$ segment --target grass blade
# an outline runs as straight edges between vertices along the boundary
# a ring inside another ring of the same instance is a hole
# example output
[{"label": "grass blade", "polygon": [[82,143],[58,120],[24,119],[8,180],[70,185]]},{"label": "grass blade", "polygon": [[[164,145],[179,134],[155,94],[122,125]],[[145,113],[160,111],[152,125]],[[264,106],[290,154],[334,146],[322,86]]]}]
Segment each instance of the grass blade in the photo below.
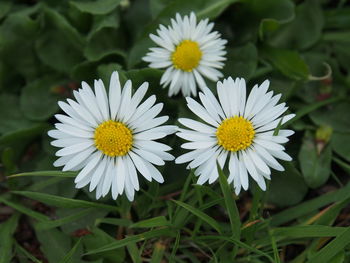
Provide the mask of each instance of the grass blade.
[{"label": "grass blade", "polygon": [[16,174],[14,174],[6,177],[10,179],[11,178],[20,177],[37,176],[56,177],[61,177],[72,178],[76,177],[77,173],[78,172],[71,172],[53,171],[36,171],[32,172],[28,172]]},{"label": "grass blade", "polygon": [[50,205],[58,207],[69,208],[92,208],[90,207],[104,209],[110,211],[119,211],[119,208],[115,206],[108,205],[82,200],[73,199],[42,193],[26,191],[12,191],[12,193],[24,196],[44,203]]},{"label": "grass blade", "polygon": [[71,250],[58,262],[61,263],[68,263],[72,262],[72,258],[77,249],[80,244],[81,240],[81,237],[75,244]]},{"label": "grass blade", "polygon": [[214,228],[217,232],[221,234],[222,232],[220,225],[218,224],[216,220],[194,207],[180,201],[173,200],[176,204],[184,208],[193,214],[207,223]]},{"label": "grass blade", "polygon": [[308,262],[309,263],[325,263],[330,262],[330,260],[346,247],[350,242],[350,227],[347,227],[345,231],[329,243],[313,256]]},{"label": "grass blade", "polygon": [[131,225],[130,224],[130,228],[148,228],[164,226],[169,226],[171,225],[169,221],[164,217],[166,216],[160,216],[140,221]]},{"label": "grass blade", "polygon": [[219,165],[217,165],[217,167],[219,175],[219,180],[220,186],[224,196],[225,205],[229,216],[231,226],[232,234],[233,237],[239,240],[240,239],[240,235],[241,223],[237,206],[236,207],[236,202],[233,196],[232,190],[230,188],[228,184],[227,179]]}]

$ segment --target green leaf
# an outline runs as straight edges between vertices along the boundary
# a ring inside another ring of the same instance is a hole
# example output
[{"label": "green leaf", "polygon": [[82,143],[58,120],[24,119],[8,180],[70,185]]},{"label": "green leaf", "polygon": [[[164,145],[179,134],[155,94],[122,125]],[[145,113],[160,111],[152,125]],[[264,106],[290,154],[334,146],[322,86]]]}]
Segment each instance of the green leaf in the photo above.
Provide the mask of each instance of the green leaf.
[{"label": "green leaf", "polygon": [[2,94],[1,96],[0,94],[0,133],[7,133],[16,131],[27,128],[27,127],[32,125],[34,123],[26,119],[24,115],[18,106],[19,102],[18,97],[17,97],[13,95]]},{"label": "green leaf", "polygon": [[112,225],[121,226],[129,227],[132,223],[129,219],[119,218],[98,218],[97,220],[96,218],[95,225],[97,226],[101,224],[108,224]]},{"label": "green leaf", "polygon": [[92,27],[90,32],[89,33],[88,38],[89,40],[97,33],[101,30],[105,28],[109,28],[116,29],[119,27],[120,21],[119,13],[117,12],[113,12],[107,15],[95,16],[92,18],[94,19]]},{"label": "green leaf", "polygon": [[343,114],[350,111],[350,103],[347,101],[339,103],[335,103],[329,106],[330,107],[325,107],[319,110],[315,111],[309,115],[313,122],[319,126],[325,125],[330,126],[332,127],[334,131],[343,132],[350,132],[350,118],[348,118],[347,114]]},{"label": "green leaf", "polygon": [[346,160],[350,162],[350,133],[342,133],[336,132],[332,134],[331,144],[334,151]]},{"label": "green leaf", "polygon": [[233,190],[229,185],[227,181],[227,177],[224,175],[222,170],[219,165],[217,163],[217,167],[219,175],[219,181],[222,193],[223,193],[225,202],[225,207],[227,211],[230,221],[231,227],[232,237],[238,240],[240,239],[240,235],[241,223],[238,209],[236,205],[236,200],[234,199],[234,195],[232,191]]},{"label": "green leaf", "polygon": [[16,174],[8,176],[8,178],[21,177],[41,176],[48,177],[57,177],[72,178],[76,177],[77,173],[78,172],[71,172],[53,171],[36,171],[34,172],[28,172]]},{"label": "green leaf", "polygon": [[154,227],[167,226],[171,225],[169,221],[164,217],[166,216],[159,216],[153,218],[140,221],[129,226],[131,228],[150,228]]},{"label": "green leaf", "polygon": [[13,2],[9,1],[4,1],[0,2],[0,19],[1,19],[7,15],[7,14],[10,10],[13,4]]},{"label": "green leaf", "polygon": [[20,255],[22,254],[32,261],[32,262],[37,263],[41,263],[43,262],[39,260],[32,255],[25,249],[17,243],[16,244],[16,248],[20,254]]},{"label": "green leaf", "polygon": [[313,199],[304,202],[296,206],[283,210],[283,211],[272,216],[270,224],[272,226],[277,226],[285,223],[308,214],[324,206],[337,201],[342,201],[350,197],[350,184],[345,185],[347,186],[335,191],[329,192]]},{"label": "green leaf", "polygon": [[227,57],[227,61],[223,70],[224,73],[228,76],[245,78],[246,80],[250,78],[254,73],[257,67],[258,57],[257,50],[254,44],[250,43],[243,46],[235,48],[228,48],[227,51],[228,52]]},{"label": "green leaf", "polygon": [[77,249],[81,242],[81,239],[79,239],[72,248],[59,262],[60,263],[72,263],[74,262],[72,256],[73,258],[73,256],[76,252]]},{"label": "green leaf", "polygon": [[20,100],[20,107],[25,116],[29,119],[37,121],[40,120],[45,120],[49,118],[58,111],[58,106],[57,101],[59,97],[54,93],[54,89],[59,83],[59,78],[50,76],[46,76],[33,82],[32,82],[22,89]]},{"label": "green leaf", "polygon": [[282,164],[286,170],[283,172],[279,172],[273,171],[271,178],[270,188],[268,192],[268,201],[272,203],[281,207],[289,206],[294,205],[298,203],[303,199],[307,192],[308,188],[305,183],[299,171],[289,162],[286,162]]},{"label": "green leaf", "polygon": [[34,43],[36,41],[39,30],[39,23],[27,14],[23,13],[15,13],[9,15],[1,25],[0,28],[0,50],[1,60],[5,62],[9,65],[11,65],[11,70],[14,70],[29,79],[35,77],[38,73],[38,60],[35,54]]},{"label": "green leaf", "polygon": [[310,263],[323,263],[330,262],[330,260],[345,248],[350,242],[350,227],[347,227],[345,231],[344,231],[319,251],[307,262]]},{"label": "green leaf", "polygon": [[324,23],[323,13],[321,7],[321,3],[316,0],[311,0],[299,4],[296,8],[296,15],[295,19],[291,22],[287,24],[282,25],[274,34],[268,42],[273,46],[275,46],[293,49],[305,49],[310,47],[314,44],[320,39]]},{"label": "green leaf", "polygon": [[214,219],[196,208],[188,204],[184,203],[180,201],[173,200],[173,202],[187,210],[202,220],[207,223],[217,231],[217,232],[221,234],[222,232],[220,224]]},{"label": "green leaf", "polygon": [[158,238],[162,236],[173,236],[174,232],[171,230],[167,228],[163,228],[161,229],[157,229],[146,232],[128,237],[124,238],[125,239],[115,241],[108,244],[97,249],[90,250],[84,255],[89,255],[93,254],[102,253],[115,249],[119,248],[124,247],[131,243],[134,243],[150,239],[151,238]]},{"label": "green leaf", "polygon": [[277,237],[294,238],[318,237],[332,237],[341,235],[346,229],[345,227],[335,227],[319,225],[310,225],[308,226],[291,226],[285,227],[275,228],[271,230],[272,234]]},{"label": "green leaf", "polygon": [[160,241],[156,243],[155,242],[154,248],[151,259],[150,263],[161,263],[163,258],[164,253],[166,248],[165,244],[164,244]]},{"label": "green leaf", "polygon": [[[85,250],[86,251],[90,252],[104,246],[107,246],[115,242],[114,238],[98,228],[94,227],[93,227],[90,234],[84,236],[82,239]],[[115,249],[113,249],[97,255],[89,255],[88,259],[103,259],[103,262],[110,262],[121,263],[125,262],[125,252],[123,248]]]},{"label": "green leaf", "polygon": [[308,186],[312,188],[316,188],[324,184],[328,179],[330,175],[331,169],[332,150],[329,145],[324,148],[320,154],[318,154],[314,138],[308,131],[305,135],[298,157],[300,164],[302,173],[306,182]]},{"label": "green leaf", "polygon": [[48,217],[43,214],[36,212],[28,208],[17,202],[8,200],[5,198],[1,196],[0,197],[0,202],[1,202],[24,214],[28,215],[28,216],[33,218],[39,221],[47,221],[49,220]]},{"label": "green leaf", "polygon": [[35,228],[35,232],[39,242],[41,246],[41,250],[47,258],[49,262],[49,263],[53,263],[58,262],[63,258],[64,258],[69,251],[70,250],[71,242],[71,238],[63,233],[56,229],[44,230],[39,230]]},{"label": "green leaf", "polygon": [[36,225],[36,228],[39,230],[44,230],[53,228],[57,227],[76,221],[81,218],[84,217],[88,216],[88,215],[93,213],[97,210],[93,208],[88,208],[74,214],[58,219],[50,221],[40,222]]},{"label": "green leaf", "polygon": [[119,211],[119,208],[115,206],[107,205],[95,202],[91,202],[83,200],[80,200],[68,198],[52,195],[42,193],[25,191],[12,191],[12,193],[24,196],[44,203],[50,205],[58,207],[71,208],[85,208],[83,207],[90,208],[98,208],[110,211]]},{"label": "green leaf", "polygon": [[261,50],[262,56],[272,63],[273,66],[283,74],[288,77],[292,79],[299,80],[305,80],[309,77],[309,72],[308,67],[305,62],[296,51],[271,47],[265,45]]},{"label": "green leaf", "polygon": [[[322,101],[310,104],[306,105],[308,106],[303,107],[296,112],[296,116],[292,119],[283,125],[281,126],[284,127],[285,127],[296,121],[300,119],[306,115],[315,111],[318,109],[323,107],[327,105],[341,100],[343,98],[339,97],[332,97],[332,98]],[[322,126],[323,125],[321,121],[319,125],[320,126]],[[312,114],[310,116],[312,119]]]},{"label": "green leaf", "polygon": [[89,13],[95,15],[103,15],[111,12],[119,5],[120,1],[121,0],[97,0],[93,1],[71,1],[70,4],[75,7],[82,12]]},{"label": "green leaf", "polygon": [[63,73],[69,73],[74,66],[83,60],[82,51],[85,41],[77,30],[69,24],[66,18],[53,9],[46,7],[44,10],[44,14],[43,18],[45,22],[45,29],[36,42],[36,51],[43,64],[45,64],[53,69]]},{"label": "green leaf", "polygon": [[0,238],[1,236],[0,243],[0,263],[6,263],[11,261],[13,254],[12,256],[13,237],[12,237],[17,227],[19,216],[18,212],[17,214],[12,215],[8,220],[0,224]]}]

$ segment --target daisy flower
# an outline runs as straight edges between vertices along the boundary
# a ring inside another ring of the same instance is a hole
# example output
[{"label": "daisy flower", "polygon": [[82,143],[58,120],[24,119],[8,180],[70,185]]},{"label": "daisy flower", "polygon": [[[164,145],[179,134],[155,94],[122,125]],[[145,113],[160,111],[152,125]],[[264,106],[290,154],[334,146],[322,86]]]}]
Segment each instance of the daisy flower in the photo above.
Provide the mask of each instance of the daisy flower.
[{"label": "daisy flower", "polygon": [[54,115],[60,123],[55,124],[56,129],[49,131],[48,135],[55,139],[51,144],[62,149],[58,150],[55,155],[60,157],[55,161],[54,166],[63,166],[63,171],[80,171],[75,179],[76,188],[81,188],[89,184],[89,191],[96,189],[96,198],[104,197],[111,191],[114,200],[125,191],[127,197],[131,202],[134,197],[134,192],[139,190],[138,172],[149,181],[155,180],[161,184],[164,180],[161,174],[153,165],[164,165],[164,160],[174,160],[173,156],[166,152],[172,148],[154,140],[162,138],[176,131],[176,126],[162,125],[168,120],[168,116],[156,117],[164,107],[162,103],[155,104],[156,98],[154,94],[141,103],[148,88],[148,82],[143,83],[132,96],[132,85],[129,79],[121,89],[118,73],[113,71],[110,81],[108,97],[102,80],[94,80],[94,92],[86,82],[82,82],[82,88],[74,92],[75,101],[67,98],[67,102],[57,102],[66,115],[60,114]]},{"label": "daisy flower", "polygon": [[150,34],[150,38],[160,47],[151,48],[149,53],[142,59],[149,63],[150,68],[166,68],[159,83],[165,87],[170,85],[168,95],[171,96],[178,94],[181,89],[183,96],[197,95],[196,84],[201,88],[206,86],[203,76],[215,82],[224,75],[216,69],[221,69],[224,65],[223,61],[227,59],[223,56],[227,53],[224,49],[227,41],[220,38],[221,35],[216,31],[212,31],[214,23],[209,23],[208,19],[202,20],[197,24],[195,15],[193,12],[188,16],[181,17],[178,13],[175,20],[171,18],[171,26],[166,27],[161,24],[157,31],[158,35]]},{"label": "daisy flower", "polygon": [[218,101],[208,88],[204,88],[199,94],[202,105],[191,98],[186,99],[190,110],[206,123],[184,118],[179,119],[180,123],[191,130],[179,128],[178,136],[190,142],[184,143],[181,148],[193,150],[175,159],[177,163],[190,162],[187,167],[195,170],[195,175],[199,177],[197,183],[202,184],[208,181],[212,184],[218,177],[217,162],[223,169],[227,160],[229,173],[228,182],[233,184],[236,194],[240,192],[242,186],[245,191],[249,185],[248,174],[254,179],[262,190],[266,190],[265,178],[270,180],[271,168],[281,171],[285,170],[275,158],[288,161],[293,159],[284,152],[285,148],[281,144],[288,142],[288,137],[294,133],[292,130],[280,129],[276,135],[274,131],[279,124],[283,124],[295,116],[295,114],[282,115],[288,108],[285,103],[278,104],[281,94],[273,96],[272,90],[268,92],[269,80],[264,81],[260,86],[254,86],[246,100],[246,84],[244,79],[235,79],[229,78],[217,83]]}]

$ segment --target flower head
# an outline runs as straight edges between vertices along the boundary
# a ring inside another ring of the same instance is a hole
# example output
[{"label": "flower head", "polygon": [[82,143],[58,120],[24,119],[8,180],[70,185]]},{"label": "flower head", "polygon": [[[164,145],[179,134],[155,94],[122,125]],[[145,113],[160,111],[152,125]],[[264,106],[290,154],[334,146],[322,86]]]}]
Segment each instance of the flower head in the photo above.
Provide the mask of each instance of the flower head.
[{"label": "flower head", "polygon": [[163,165],[165,160],[174,160],[173,156],[166,152],[172,148],[164,144],[154,141],[175,132],[177,126],[161,125],[168,120],[168,116],[156,117],[164,107],[162,103],[155,104],[155,95],[151,96],[141,103],[148,88],[148,82],[143,83],[132,96],[132,85],[129,79],[121,89],[118,73],[114,72],[111,77],[108,97],[102,80],[95,80],[93,91],[86,82],[82,82],[82,88],[74,92],[75,101],[67,98],[67,103],[60,101],[59,106],[67,115],[59,114],[54,116],[61,122],[55,124],[56,129],[49,131],[48,135],[55,139],[51,145],[62,148],[55,153],[59,158],[55,161],[54,166],[63,166],[63,171],[79,171],[75,181],[77,189],[90,184],[89,190],[93,191],[96,187],[96,199],[107,195],[110,190],[114,200],[125,191],[129,200],[133,200],[135,190],[139,191],[139,184],[137,171],[150,181],[154,179],[161,184],[164,180],[161,174],[153,165]]},{"label": "flower head", "polygon": [[279,124],[283,124],[295,116],[294,114],[282,115],[288,108],[285,103],[278,104],[281,94],[273,96],[273,91],[268,91],[269,81],[265,81],[259,86],[254,86],[246,100],[246,84],[244,79],[235,79],[229,78],[217,83],[219,102],[208,88],[204,88],[199,94],[202,105],[191,98],[187,98],[188,108],[206,123],[199,122],[194,120],[185,118],[179,119],[180,123],[191,130],[179,128],[178,136],[190,142],[184,143],[181,148],[193,150],[175,159],[177,163],[189,162],[188,168],[195,169],[195,174],[199,177],[198,184],[202,184],[209,180],[210,184],[218,178],[217,161],[223,169],[227,160],[229,173],[228,182],[233,184],[236,194],[240,193],[241,187],[247,191],[249,185],[248,174],[257,182],[261,189],[266,190],[265,178],[270,180],[271,168],[281,171],[285,170],[276,159],[290,161],[291,157],[284,152],[285,148],[281,144],[288,142],[288,137],[294,133],[292,130],[282,129],[274,134],[276,128]]},{"label": "flower head", "polygon": [[151,48],[149,53],[142,59],[150,63],[150,68],[167,68],[159,82],[165,87],[170,85],[168,95],[171,96],[178,94],[181,89],[183,96],[197,95],[196,82],[200,88],[207,86],[202,76],[204,76],[212,81],[216,81],[224,75],[216,69],[221,69],[224,65],[223,61],[227,59],[223,56],[227,53],[224,49],[227,41],[220,38],[221,35],[216,31],[212,31],[214,24],[210,23],[208,19],[202,20],[197,24],[195,15],[193,12],[188,16],[181,17],[178,13],[175,20],[171,18],[171,26],[166,27],[161,25],[157,32],[159,36],[150,34],[150,38],[160,47]]}]

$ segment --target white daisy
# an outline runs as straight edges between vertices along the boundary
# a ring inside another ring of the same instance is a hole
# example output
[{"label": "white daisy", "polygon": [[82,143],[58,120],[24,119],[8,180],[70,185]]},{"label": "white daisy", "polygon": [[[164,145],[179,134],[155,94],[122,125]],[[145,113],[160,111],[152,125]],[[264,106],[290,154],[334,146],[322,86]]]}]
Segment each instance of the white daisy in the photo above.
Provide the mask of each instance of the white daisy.
[{"label": "white daisy", "polygon": [[206,124],[191,119],[181,118],[179,122],[192,130],[179,128],[178,136],[191,142],[184,143],[181,148],[193,150],[175,159],[177,163],[190,162],[188,168],[195,169],[195,175],[199,176],[198,185],[207,182],[212,183],[218,178],[217,161],[223,169],[227,160],[229,173],[228,182],[233,184],[236,194],[240,192],[242,186],[246,191],[249,185],[248,174],[255,180],[262,190],[266,189],[265,179],[270,179],[270,167],[280,171],[285,170],[275,158],[288,161],[293,159],[284,152],[285,148],[281,144],[288,142],[288,137],[294,133],[292,130],[281,129],[276,136],[273,131],[279,124],[283,124],[295,116],[295,113],[280,117],[288,108],[285,103],[277,104],[282,95],[274,95],[272,91],[267,92],[269,85],[269,80],[264,81],[260,86],[254,86],[246,101],[246,84],[244,79],[235,79],[229,78],[217,83],[217,90],[219,102],[208,88],[204,88],[199,94],[202,105],[191,98],[187,98],[187,104],[190,110],[207,123]]},{"label": "white daisy", "polygon": [[166,27],[161,24],[157,31],[158,35],[150,34],[150,38],[160,47],[150,48],[151,52],[147,53],[143,60],[150,63],[150,68],[167,68],[159,82],[165,87],[170,85],[168,95],[170,96],[178,94],[181,89],[183,96],[197,95],[196,82],[200,88],[205,87],[206,85],[202,75],[215,82],[224,75],[216,69],[221,69],[224,65],[223,61],[227,59],[223,56],[227,53],[224,49],[227,41],[220,38],[221,34],[216,31],[211,32],[215,23],[209,23],[208,19],[202,20],[197,24],[195,15],[193,12],[188,16],[183,17],[176,13],[176,21],[171,18],[171,26]]},{"label": "white daisy", "polygon": [[132,96],[132,85],[129,79],[121,90],[118,73],[114,72],[111,77],[108,97],[102,80],[94,80],[94,93],[86,82],[82,82],[82,88],[74,92],[75,101],[67,98],[68,103],[60,101],[59,106],[67,115],[58,114],[54,116],[61,122],[55,124],[56,129],[49,131],[48,135],[56,139],[50,144],[62,148],[55,153],[61,158],[55,161],[54,166],[63,166],[63,171],[80,171],[75,179],[76,188],[81,188],[89,184],[89,190],[93,191],[96,187],[96,198],[105,197],[111,189],[113,200],[124,192],[130,201],[134,199],[134,190],[139,191],[139,184],[137,171],[149,181],[155,180],[160,183],[164,181],[163,176],[153,165],[164,165],[164,160],[174,160],[173,156],[166,152],[172,148],[154,140],[162,138],[176,131],[176,126],[159,126],[168,120],[168,116],[156,117],[164,107],[162,103],[155,104],[156,98],[154,94],[142,103],[141,102],[148,88],[148,82],[143,83]]}]

